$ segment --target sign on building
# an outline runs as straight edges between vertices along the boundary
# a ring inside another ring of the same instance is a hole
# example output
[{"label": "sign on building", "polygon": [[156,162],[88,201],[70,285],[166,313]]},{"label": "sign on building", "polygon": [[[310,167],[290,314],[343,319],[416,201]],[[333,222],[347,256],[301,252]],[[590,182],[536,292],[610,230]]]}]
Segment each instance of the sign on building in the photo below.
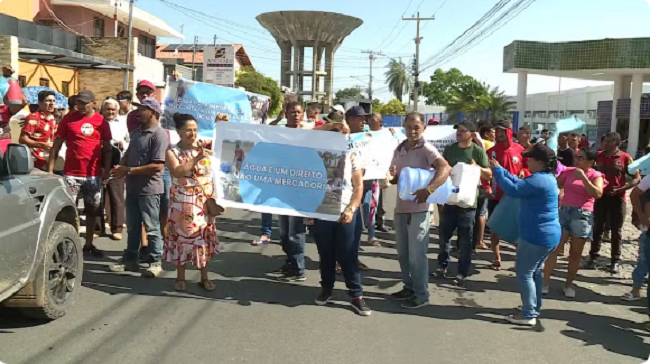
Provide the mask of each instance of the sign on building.
[{"label": "sign on building", "polygon": [[234,87],[235,81],[235,46],[218,46],[206,46],[204,49],[203,82],[228,87]]}]

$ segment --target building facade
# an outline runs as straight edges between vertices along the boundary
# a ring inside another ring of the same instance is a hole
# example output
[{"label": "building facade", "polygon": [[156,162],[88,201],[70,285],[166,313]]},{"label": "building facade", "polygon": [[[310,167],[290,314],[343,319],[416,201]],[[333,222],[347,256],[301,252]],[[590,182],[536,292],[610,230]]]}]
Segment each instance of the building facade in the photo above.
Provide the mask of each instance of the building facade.
[{"label": "building facade", "polygon": [[[203,81],[204,48],[213,44],[158,44],[156,51],[156,59],[163,61],[165,65],[165,75],[171,75],[171,71],[176,71],[185,77],[199,81]],[[243,45],[239,44],[230,44],[226,45],[216,45],[219,46],[235,46],[235,72],[239,71],[242,67],[253,67],[252,62]],[[189,69],[189,78],[187,73]]]}]

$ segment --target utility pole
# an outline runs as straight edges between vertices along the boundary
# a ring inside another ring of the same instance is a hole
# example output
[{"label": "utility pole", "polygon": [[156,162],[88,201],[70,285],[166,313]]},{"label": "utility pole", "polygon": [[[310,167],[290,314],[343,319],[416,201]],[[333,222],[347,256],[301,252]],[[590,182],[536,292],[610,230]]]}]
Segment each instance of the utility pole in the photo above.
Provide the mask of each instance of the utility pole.
[{"label": "utility pole", "polygon": [[216,47],[217,43],[217,36],[215,33],[213,40],[213,46]]},{"label": "utility pole", "polygon": [[[132,30],[133,14],[134,0],[130,0],[129,9],[128,33],[127,48],[127,54],[126,65],[130,65],[131,54],[132,40]],[[130,73],[129,69],[126,69],[123,84],[123,90],[128,90],[129,81]]]},{"label": "utility pole", "polygon": [[418,107],[419,89],[420,85],[419,80],[419,50],[420,42],[423,38],[420,35],[420,21],[435,20],[435,17],[423,18],[420,17],[420,12],[418,12],[416,18],[406,18],[402,17],[402,21],[411,21],[415,20],[417,22],[416,39],[415,37],[416,51],[415,77],[414,88],[414,111],[418,111]]},{"label": "utility pole", "polygon": [[369,54],[370,67],[369,84],[368,92],[369,94],[369,98],[372,104],[373,96],[372,88],[373,78],[373,62],[378,58],[375,56],[383,56],[383,52],[375,52],[371,50],[366,50],[368,51],[362,51],[361,53]]},{"label": "utility pole", "polygon": [[195,81],[195,61],[196,49],[198,41],[198,36],[195,35],[194,37],[194,41],[192,57],[192,80]]}]

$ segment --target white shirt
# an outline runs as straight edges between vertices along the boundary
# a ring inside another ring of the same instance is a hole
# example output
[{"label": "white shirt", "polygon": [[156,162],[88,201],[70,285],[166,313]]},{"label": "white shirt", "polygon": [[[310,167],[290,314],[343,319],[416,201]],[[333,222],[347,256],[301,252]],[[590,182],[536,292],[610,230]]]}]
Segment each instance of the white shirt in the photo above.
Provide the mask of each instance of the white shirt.
[{"label": "white shirt", "polygon": [[127,126],[126,119],[126,115],[119,116],[113,120],[109,120],[109,126],[111,131],[112,137],[112,141],[111,141],[114,146],[117,146],[119,142],[122,142],[124,152],[128,147],[130,139]]}]

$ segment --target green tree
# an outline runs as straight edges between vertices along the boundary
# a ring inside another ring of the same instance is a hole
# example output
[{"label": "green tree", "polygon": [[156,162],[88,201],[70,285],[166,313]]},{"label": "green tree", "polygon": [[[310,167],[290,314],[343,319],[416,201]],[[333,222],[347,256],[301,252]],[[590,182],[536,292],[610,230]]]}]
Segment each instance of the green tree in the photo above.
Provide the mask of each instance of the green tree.
[{"label": "green tree", "polygon": [[277,81],[258,72],[253,67],[244,67],[238,72],[236,82],[235,81],[236,86],[245,88],[249,92],[256,93],[262,95],[269,96],[271,99],[271,105],[269,111],[269,115],[276,115],[280,110],[283,100],[281,88],[278,85]]},{"label": "green tree", "polygon": [[344,99],[352,98],[356,98],[358,97],[363,99],[367,98],[361,92],[362,86],[353,86],[353,87],[341,89],[335,93],[335,98],[333,102],[335,104],[342,104]]},{"label": "green tree", "polygon": [[489,110],[489,119],[493,124],[505,118],[510,118],[510,111],[516,108],[516,102],[511,99],[510,97],[506,96],[504,91],[500,91],[498,87],[489,90],[489,92],[484,97],[483,105],[485,110]]},{"label": "green tree", "polygon": [[388,103],[384,104],[379,103],[377,109],[373,103],[373,112],[378,112],[383,115],[402,115],[406,114],[406,105],[397,99],[391,99]]},{"label": "green tree", "polygon": [[426,104],[431,105],[448,106],[453,100],[455,92],[461,88],[466,88],[468,84],[479,82],[469,75],[464,75],[459,69],[453,68],[445,72],[439,67],[430,78],[431,82],[421,82],[422,94],[426,99]]},{"label": "green tree", "polygon": [[386,77],[386,82],[391,93],[401,102],[404,94],[408,94],[411,88],[412,78],[410,72],[408,72],[406,64],[404,64],[401,59],[398,60],[392,59],[387,66],[387,70],[384,74]]}]

